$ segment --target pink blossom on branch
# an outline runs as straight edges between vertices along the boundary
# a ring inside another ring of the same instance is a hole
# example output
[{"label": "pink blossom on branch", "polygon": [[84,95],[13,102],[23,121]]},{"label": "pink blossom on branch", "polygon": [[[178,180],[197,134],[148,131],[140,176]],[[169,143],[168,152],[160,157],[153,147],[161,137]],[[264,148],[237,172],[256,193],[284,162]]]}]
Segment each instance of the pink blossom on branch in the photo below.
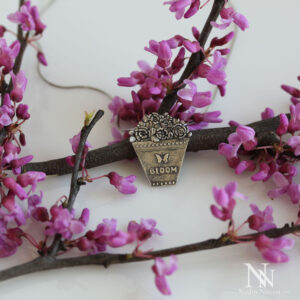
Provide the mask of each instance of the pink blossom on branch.
[{"label": "pink blossom on branch", "polygon": [[206,78],[208,82],[214,85],[218,86],[222,97],[223,96],[225,95],[225,88],[227,83],[226,78],[226,74],[224,70],[227,63],[227,61],[222,55],[220,51],[215,51],[213,55],[213,61],[211,65],[206,64],[204,63],[199,66],[197,71],[197,75],[202,78]]},{"label": "pink blossom on branch", "polygon": [[228,8],[226,8],[224,7],[221,12],[220,14],[221,18],[221,23],[218,24],[217,22],[211,22],[211,25],[214,27],[221,29],[226,29],[232,22],[236,24],[240,29],[244,31],[245,29],[249,27],[248,21],[246,17],[243,15],[235,11],[232,7]]},{"label": "pink blossom on branch", "polygon": [[44,33],[43,32],[46,27],[46,25],[41,22],[38,10],[36,6],[31,6],[31,1],[27,1],[21,6],[20,11],[18,11],[9,15],[8,18],[10,21],[21,25],[22,30],[27,31],[35,30],[37,35],[38,34]]},{"label": "pink blossom on branch", "polygon": [[251,204],[250,207],[253,213],[248,219],[249,227],[254,230],[261,231],[270,230],[268,229],[276,228],[276,226],[273,222],[273,215],[272,217],[273,210],[271,206],[267,206],[264,211],[259,210],[259,209],[255,204]]},{"label": "pink blossom on branch", "polygon": [[285,177],[282,173],[277,171],[273,174],[272,178],[277,187],[277,188],[273,189],[268,192],[268,196],[272,199],[273,199],[282,195],[286,194],[290,197],[291,201],[295,204],[299,203],[300,197],[300,184],[293,183],[291,177],[296,175],[298,169],[294,168],[293,174],[289,176]]},{"label": "pink blossom on branch", "polygon": [[[79,132],[79,133],[73,136],[69,141],[72,147],[72,149],[75,155],[76,155],[80,140],[81,132]],[[86,141],[83,152],[82,156],[83,160],[84,160],[90,148],[92,148],[92,145],[87,141]],[[66,162],[71,166],[74,166],[75,160],[75,156],[70,156],[66,158]],[[83,162],[82,160],[81,164],[81,166]]]},{"label": "pink blossom on branch", "polygon": [[295,155],[298,156],[300,155],[300,136],[293,136],[288,140],[288,144],[293,150]]},{"label": "pink blossom on branch", "polygon": [[11,77],[12,77],[13,88],[10,94],[11,100],[18,102],[22,101],[23,97],[27,84],[27,79],[24,72],[22,71],[21,71],[17,74],[12,73],[14,72],[10,72]]},{"label": "pink blossom on branch", "polygon": [[213,215],[215,217],[223,221],[230,220],[232,219],[233,210],[236,204],[235,198],[237,197],[243,199],[247,199],[245,198],[247,197],[242,194],[237,192],[237,184],[236,182],[232,182],[228,184],[223,188],[219,189],[215,187],[213,188],[213,192],[216,203],[220,206],[220,208],[215,205],[211,205],[210,208]]},{"label": "pink blossom on branch", "polygon": [[293,248],[294,244],[294,240],[293,240],[289,238],[283,237],[272,239],[271,239],[264,235],[259,235],[256,240],[255,245],[257,248],[261,253],[264,259],[268,261],[273,263],[277,263],[288,262],[289,258],[287,254],[282,251],[282,249],[284,249],[288,250]]},{"label": "pink blossom on branch", "polygon": [[186,108],[188,108],[191,106],[198,107],[196,108],[201,108],[210,105],[212,102],[212,94],[210,91],[206,92],[199,92],[198,93],[196,84],[194,83],[190,80],[186,80],[183,82],[189,86],[189,88],[180,89],[177,93],[179,99]]},{"label": "pink blossom on branch", "polygon": [[74,234],[78,234],[83,232],[86,226],[88,219],[89,214],[89,210],[86,208],[83,210],[80,218],[76,219],[74,215],[74,211],[70,212],[67,208],[65,208],[61,205],[59,206],[55,205],[50,208],[51,219],[49,220],[45,230],[45,236],[54,236],[59,233],[64,239],[70,239]]},{"label": "pink blossom on branch", "polygon": [[105,251],[108,246],[115,248],[120,247],[132,242],[135,238],[132,238],[131,234],[118,230],[117,229],[117,219],[103,219],[103,222],[98,225],[95,231],[89,230],[77,243],[77,247],[82,251],[86,251],[90,254],[94,254]]},{"label": "pink blossom on branch", "polygon": [[18,41],[16,41],[13,43],[8,47],[6,40],[2,38],[0,38],[0,67],[3,67],[2,72],[4,74],[5,74],[9,73],[12,69],[14,65],[14,61],[18,54],[20,49],[20,42]]},{"label": "pink blossom on branch", "polygon": [[119,173],[113,172],[108,173],[110,174],[104,175],[109,178],[110,182],[110,184],[114,185],[118,190],[120,192],[124,194],[131,194],[136,193],[137,189],[134,185],[133,183],[135,182],[136,178],[136,176],[134,175],[130,175],[126,177],[123,177],[118,174]]},{"label": "pink blossom on branch", "polygon": [[[229,135],[228,140],[229,144],[223,143],[222,142],[219,146],[219,154],[225,156],[228,162],[231,167],[235,168],[238,166],[239,162],[238,152],[241,147],[242,145],[244,149],[244,150],[249,151],[253,150],[257,144],[257,140],[255,137],[255,130],[250,127],[242,125],[238,125],[236,132]],[[253,166],[249,165],[250,169],[251,167]]]},{"label": "pink blossom on branch", "polygon": [[175,255],[171,255],[169,259],[170,259],[170,263],[168,264],[165,262],[163,258],[159,257],[155,258],[154,264],[152,267],[152,269],[155,275],[155,282],[156,286],[160,292],[164,295],[171,295],[171,291],[166,279],[166,276],[170,276],[172,274],[177,270],[178,266],[177,259]]},{"label": "pink blossom on branch", "polygon": [[200,0],[170,0],[172,1],[168,1],[164,2],[164,5],[170,5],[169,10],[172,12],[174,12],[177,20],[181,19],[182,17],[187,18],[189,18],[193,16],[199,10],[200,6]]},{"label": "pink blossom on branch", "polygon": [[271,118],[275,117],[274,116],[274,112],[273,109],[269,108],[266,108],[261,114],[261,119],[264,120]]},{"label": "pink blossom on branch", "polygon": [[157,222],[153,219],[141,219],[141,220],[140,224],[135,221],[130,221],[128,225],[128,233],[135,237],[135,239],[136,239],[142,242],[152,237],[153,234],[162,235],[162,234],[156,227]]}]

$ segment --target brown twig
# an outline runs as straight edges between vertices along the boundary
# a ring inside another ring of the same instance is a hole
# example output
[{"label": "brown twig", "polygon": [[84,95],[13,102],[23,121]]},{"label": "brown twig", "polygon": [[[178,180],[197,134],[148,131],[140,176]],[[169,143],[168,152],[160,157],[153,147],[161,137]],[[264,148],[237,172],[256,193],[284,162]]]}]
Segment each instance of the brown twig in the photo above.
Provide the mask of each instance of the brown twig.
[{"label": "brown twig", "polygon": [[[78,175],[83,156],[85,144],[87,140],[88,136],[95,125],[102,117],[104,113],[102,110],[98,110],[93,118],[90,123],[84,126],[81,131],[80,139],[79,143],[75,157],[75,161],[72,174],[70,189],[67,205],[68,210],[71,211],[74,205],[75,200],[82,184],[79,181]],[[61,242],[61,237],[58,233],[55,237],[53,242],[49,249],[48,254],[53,257],[56,255],[60,248]]]},{"label": "brown twig", "polygon": [[[239,244],[238,243],[229,239],[227,235],[222,235],[216,239],[209,239],[201,242],[150,252],[148,257],[137,257],[131,254],[114,254],[104,253],[88,256],[82,256],[70,258],[58,259],[52,256],[39,257],[27,263],[20,265],[1,271],[0,272],[0,281],[4,281],[13,278],[36,272],[62,268],[89,265],[100,265],[107,267],[112,264],[116,264],[138,262],[149,260],[155,257],[164,257],[172,255],[179,255],[199,251],[214,249],[226,246]],[[300,232],[300,225],[291,225],[287,224],[281,228],[272,229],[259,233],[249,234],[239,237],[246,241],[254,241],[258,235],[263,234],[271,238],[277,238],[291,233]]]},{"label": "brown twig", "polygon": [[[185,86],[182,84],[184,80],[188,78],[205,59],[204,53],[200,50],[199,52],[192,54],[187,65],[175,87],[169,92],[163,100],[160,107],[158,112],[161,114],[169,111],[175,103],[177,99],[177,91]],[[214,0],[214,2],[211,11],[201,32],[200,36],[198,40],[201,47],[204,48],[212,29],[211,22],[216,20],[225,4],[225,0]],[[177,87],[180,86],[180,88]]]},{"label": "brown twig", "polygon": [[[136,155],[132,146],[128,140],[126,140],[115,144],[90,151],[86,158],[86,167],[87,169],[107,164],[121,160],[134,158]],[[187,151],[194,152],[202,150],[214,150],[218,149],[218,145],[223,142],[227,142],[228,135],[235,131],[235,127],[226,127],[222,128],[206,129],[194,131],[187,148]],[[73,169],[67,164],[65,158],[61,158],[44,162],[40,162],[30,163],[23,167],[23,172],[32,171],[40,171],[44,172],[48,175],[62,175],[72,173]],[[277,142],[277,138],[274,133],[279,125],[279,117],[255,122],[248,125],[254,128],[260,146],[268,145],[272,145]]]}]

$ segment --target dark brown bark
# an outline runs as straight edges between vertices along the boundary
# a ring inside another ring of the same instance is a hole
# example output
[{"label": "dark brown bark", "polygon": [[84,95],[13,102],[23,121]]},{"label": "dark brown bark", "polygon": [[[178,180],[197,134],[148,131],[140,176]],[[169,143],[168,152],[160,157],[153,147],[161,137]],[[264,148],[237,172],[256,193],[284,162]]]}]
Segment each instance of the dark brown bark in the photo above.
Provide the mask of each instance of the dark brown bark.
[{"label": "dark brown bark", "polygon": [[[88,136],[95,125],[102,117],[105,113],[99,109],[93,118],[90,123],[84,126],[81,131],[80,139],[77,150],[73,169],[72,174],[70,189],[67,205],[66,206],[70,212],[72,210],[77,196],[81,186],[83,183],[80,182],[78,176],[81,162],[82,162],[85,144],[87,140]],[[59,250],[61,245],[61,237],[59,233],[55,237],[53,242],[48,252],[50,256],[55,256]]]},{"label": "dark brown bark", "polygon": [[[131,144],[128,140],[126,140],[115,144],[90,151],[87,156],[86,161],[86,167],[87,169],[118,161],[125,159],[131,159],[137,157]],[[188,145],[187,151],[192,152],[203,150],[214,150],[218,149],[218,145],[223,142],[227,142],[228,135],[235,131],[235,127],[222,127],[224,128],[205,129],[193,132],[193,134]],[[40,162],[30,163],[23,167],[23,172],[32,171],[42,171],[49,175],[62,175],[72,173],[73,168],[67,165],[65,158],[61,158],[44,162]],[[277,139],[274,133],[279,125],[279,116],[271,119],[256,122],[249,124],[256,132],[258,140],[260,146],[265,145],[271,145],[277,142]]]},{"label": "dark brown bark", "polygon": [[[149,260],[155,257],[164,257],[172,255],[179,255],[199,251],[214,249],[226,246],[239,244],[238,243],[229,239],[227,235],[222,235],[216,239],[210,239],[201,242],[155,251],[148,254],[151,257],[137,257],[130,254],[116,254],[102,253],[94,255],[60,259],[50,256],[39,257],[27,263],[10,268],[6,270],[0,271],[0,281],[4,281],[9,279],[36,272],[54,269],[69,267],[88,265],[100,265],[106,267],[112,264],[116,264],[138,262]],[[281,228],[273,229],[260,233],[256,233],[245,236],[248,238],[243,238],[243,241],[254,241],[259,234],[264,234],[271,238],[277,238],[292,233],[300,231],[300,225],[291,225],[287,224]]]}]

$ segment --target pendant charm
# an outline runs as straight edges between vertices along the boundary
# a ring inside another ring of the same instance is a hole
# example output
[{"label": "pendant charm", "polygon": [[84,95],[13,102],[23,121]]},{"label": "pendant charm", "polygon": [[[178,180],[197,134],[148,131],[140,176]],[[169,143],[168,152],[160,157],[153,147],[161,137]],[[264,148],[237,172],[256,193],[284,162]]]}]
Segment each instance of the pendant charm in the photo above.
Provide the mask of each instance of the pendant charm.
[{"label": "pendant charm", "polygon": [[167,113],[161,115],[157,113],[153,113],[149,115],[145,115],[143,119],[134,130],[130,131],[130,139],[137,155],[146,175],[152,186],[174,185],[176,184],[189,140],[192,134],[184,122],[172,117]]}]

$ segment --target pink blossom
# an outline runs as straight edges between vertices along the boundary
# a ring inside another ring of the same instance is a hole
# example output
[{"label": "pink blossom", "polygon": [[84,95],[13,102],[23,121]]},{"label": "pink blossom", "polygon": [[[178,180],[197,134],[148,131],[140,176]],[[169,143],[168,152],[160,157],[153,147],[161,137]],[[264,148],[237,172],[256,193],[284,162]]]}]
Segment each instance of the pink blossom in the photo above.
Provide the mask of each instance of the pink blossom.
[{"label": "pink blossom", "polygon": [[26,192],[23,188],[22,186],[17,183],[16,182],[13,178],[7,177],[3,179],[3,184],[16,195],[18,196],[20,200],[23,200],[27,198],[28,196]]},{"label": "pink blossom", "polygon": [[126,177],[123,177],[118,174],[119,173],[113,172],[108,173],[110,174],[104,175],[109,178],[110,182],[110,184],[114,185],[119,191],[120,192],[124,194],[131,194],[136,193],[137,189],[134,185],[133,183],[135,182],[136,178],[136,176],[134,175],[130,175]]},{"label": "pink blossom", "polygon": [[166,276],[168,276],[172,274],[177,270],[178,266],[177,259],[175,255],[171,255],[170,258],[170,263],[168,264],[160,257],[155,258],[154,264],[152,267],[152,269],[155,275],[155,282],[156,286],[160,292],[164,295],[171,295],[171,291],[168,284],[166,280]]},{"label": "pink blossom", "polygon": [[44,53],[39,51],[37,54],[38,61],[43,65],[46,66],[48,66],[48,63],[44,54]]},{"label": "pink blossom", "polygon": [[177,20],[181,19],[184,15],[184,18],[189,18],[193,16],[199,10],[200,6],[200,0],[170,0],[172,1],[168,1],[164,2],[164,5],[170,5],[169,10],[172,12],[174,12]]},{"label": "pink blossom", "polygon": [[253,213],[248,219],[249,226],[251,229],[259,231],[259,232],[267,230],[274,228],[276,228],[276,226],[273,222],[273,215],[272,217],[273,210],[271,206],[267,206],[264,211],[259,210],[259,208],[254,204],[250,204],[250,207]]},{"label": "pink blossom", "polygon": [[183,45],[188,51],[192,53],[196,53],[196,52],[200,51],[201,48],[199,43],[198,41],[194,41],[192,42],[186,39],[186,40],[183,41]]},{"label": "pink blossom", "polygon": [[109,145],[117,143],[129,138],[129,133],[127,131],[122,134],[121,133],[117,128],[113,127],[112,130],[112,135],[114,139],[114,140],[108,143]]},{"label": "pink blossom", "polygon": [[300,136],[293,136],[288,140],[288,144],[293,150],[295,155],[298,156],[300,155]]},{"label": "pink blossom", "polygon": [[36,34],[42,34],[46,27],[46,25],[41,22],[39,14],[37,7],[36,6],[32,6],[30,11],[34,22],[35,24],[35,28]]},{"label": "pink blossom", "polygon": [[41,205],[43,194],[41,191],[40,195],[35,194],[28,197],[28,202],[27,217],[29,217],[31,216],[36,220],[40,222],[45,222],[49,221],[49,214],[47,208],[39,206],[40,203]]},{"label": "pink blossom", "polygon": [[[256,169],[256,165],[254,161],[252,160],[246,160],[239,162],[237,160],[237,164],[234,164],[235,169],[235,173],[238,175],[241,174],[247,170],[250,171],[254,171]],[[232,148],[230,148],[230,154],[228,155],[231,155]]]},{"label": "pink blossom", "polygon": [[216,205],[211,205],[210,208],[213,215],[215,217],[223,221],[230,220],[232,217],[233,210],[236,204],[235,197],[240,197],[238,198],[246,199],[246,197],[236,191],[237,189],[237,184],[236,182],[232,182],[227,184],[224,188],[219,189],[215,187],[213,188],[213,192],[215,200],[220,207],[219,209]]},{"label": "pink blossom", "polygon": [[31,188],[32,192],[34,192],[37,186],[37,183],[45,180],[46,176],[47,175],[43,172],[31,171],[29,171],[25,173],[17,176],[17,181],[22,187],[26,187],[31,184]]},{"label": "pink blossom", "polygon": [[243,146],[246,151],[250,151],[253,150],[257,143],[257,141],[255,137],[255,130],[250,127],[242,125],[239,125],[236,129],[235,133],[230,134],[228,138],[229,144],[223,143],[222,142],[219,146],[219,153],[227,158],[228,161],[231,166],[235,168],[239,162],[240,161],[237,161],[238,158],[237,153],[241,146]]},{"label": "pink blossom", "polygon": [[153,219],[141,219],[141,220],[140,224],[134,221],[129,222],[128,227],[128,233],[135,236],[140,241],[144,241],[152,237],[153,234],[163,235],[162,234],[156,227],[157,222]]},{"label": "pink blossom", "polygon": [[236,12],[233,8],[229,7],[231,8],[223,8],[220,14],[221,18],[221,23],[219,24],[215,22],[211,22],[211,24],[212,26],[220,29],[224,29],[228,27],[232,22],[236,24],[240,29],[244,31],[245,29],[249,27],[248,21],[245,16],[241,14]]},{"label": "pink blossom", "polygon": [[131,235],[125,232],[117,230],[117,219],[103,219],[103,222],[97,226],[96,230],[92,231],[88,231],[84,237],[80,239],[77,246],[82,251],[88,251],[89,254],[94,254],[105,251],[107,246],[113,247],[113,248],[117,247],[121,247],[133,241]]},{"label": "pink blossom", "polygon": [[290,111],[291,117],[290,115],[289,130],[292,134],[293,133],[296,131],[300,130],[300,103],[299,103],[295,105],[290,105]]},{"label": "pink blossom", "polygon": [[0,108],[0,127],[3,128],[5,126],[11,125],[12,121],[11,117],[9,113],[10,112],[10,108],[5,105],[2,105]]},{"label": "pink blossom", "polygon": [[259,166],[260,168],[260,169],[256,174],[252,175],[251,179],[254,181],[261,181],[261,180],[265,181],[269,179],[270,177],[270,166],[265,162],[261,162]]},{"label": "pink blossom", "polygon": [[18,247],[22,245],[22,242],[21,237],[23,236],[23,232],[20,228],[16,227],[17,228],[11,228],[7,229],[5,224],[0,219],[0,257],[7,257],[12,255],[16,252]]},{"label": "pink blossom", "polygon": [[261,253],[264,259],[265,259],[270,262],[275,263],[280,263],[289,261],[289,257],[282,251],[280,250],[284,249],[288,250],[293,248],[294,244],[294,240],[290,239],[291,238],[281,237],[279,238],[271,239],[264,235],[259,235],[256,240],[255,245],[257,248]]},{"label": "pink blossom", "polygon": [[[45,230],[45,235],[50,236],[54,236],[59,233],[64,239],[70,239],[74,234],[78,234],[83,232],[86,226],[86,215],[88,215],[88,209],[84,209],[82,212],[82,216],[78,219],[75,219],[74,212],[70,212],[67,208],[62,207],[64,206],[59,206],[53,205],[50,210],[51,215],[51,219],[49,220]],[[84,215],[84,222],[82,219]]]},{"label": "pink blossom", "polygon": [[8,19],[12,22],[16,23],[21,25],[22,30],[27,31],[34,30],[35,28],[35,24],[32,16],[30,10],[31,6],[30,1],[26,1],[24,4],[24,5],[21,6],[20,11],[18,11],[9,15],[8,14]]},{"label": "pink blossom", "polygon": [[13,193],[9,192],[6,196],[2,197],[1,206],[7,209],[8,213],[4,218],[5,218],[8,220],[14,220],[18,226],[20,226],[26,224],[26,219],[23,210],[20,205],[17,204],[15,200],[15,196]]},{"label": "pink blossom", "polygon": [[22,30],[26,31],[35,30],[37,34],[41,34],[44,30],[46,27],[41,21],[39,15],[37,7],[35,6],[32,7],[30,1],[26,1],[21,7],[20,9],[21,10],[9,15],[8,18],[10,21],[21,25]]},{"label": "pink blossom", "polygon": [[157,56],[157,63],[160,67],[165,68],[169,66],[172,57],[172,53],[171,48],[168,42],[164,40],[159,42],[152,40],[150,40],[149,43],[149,47],[145,47],[145,50]]},{"label": "pink blossom", "polygon": [[169,72],[172,74],[176,74],[182,69],[184,65],[185,53],[185,48],[181,47],[177,55],[171,65]]},{"label": "pink blossom", "polygon": [[213,55],[213,62],[211,66],[210,66],[206,64],[201,64],[198,69],[198,74],[199,76],[207,79],[209,83],[213,84],[218,86],[220,90],[221,91],[221,95],[225,95],[222,92],[223,92],[227,83],[226,78],[226,74],[224,70],[227,63],[226,59],[221,55],[220,51],[215,51]]},{"label": "pink blossom", "polygon": [[277,188],[268,192],[268,196],[272,199],[273,199],[281,195],[286,194],[288,195],[293,203],[296,204],[299,202],[300,198],[300,185],[294,183],[289,180],[281,173],[277,171],[273,174],[272,178],[277,187]]},{"label": "pink blossom", "polygon": [[210,42],[210,47],[215,48],[213,47],[218,47],[223,46],[228,43],[232,40],[234,36],[234,32],[233,31],[220,38],[216,37],[212,39],[211,44]]},{"label": "pink blossom", "polygon": [[5,39],[1,38],[0,39],[0,67],[3,67],[2,71],[4,75],[5,74],[9,73],[12,69],[14,65],[14,61],[18,54],[20,49],[20,42],[18,41],[16,41],[13,43],[8,47],[8,46]]},{"label": "pink blossom", "polygon": [[10,72],[11,78],[12,76],[13,88],[10,94],[11,99],[16,102],[20,102],[23,98],[23,95],[25,91],[27,84],[27,79],[24,72],[22,71],[19,72],[19,73],[15,75],[13,72]]},{"label": "pink blossom", "polygon": [[201,108],[207,106],[212,103],[212,96],[211,92],[197,92],[197,87],[195,83],[194,83],[190,80],[186,80],[183,82],[189,86],[189,88],[180,89],[177,93],[178,96],[185,107],[188,108],[191,106],[198,107],[196,108]]},{"label": "pink blossom", "polygon": [[19,104],[16,110],[16,114],[19,119],[21,119],[26,120],[30,118],[30,114],[28,112],[28,105],[24,104]]},{"label": "pink blossom", "polygon": [[261,113],[261,119],[264,120],[271,118],[275,117],[274,116],[274,111],[270,108],[266,108],[264,112]]},{"label": "pink blossom", "polygon": [[15,158],[10,161],[10,164],[14,174],[16,175],[21,173],[21,168],[28,163],[33,159],[33,156],[31,155],[30,155],[23,157],[19,158]]},{"label": "pink blossom", "polygon": [[287,114],[280,114],[279,119],[280,119],[280,123],[278,129],[277,127],[276,133],[280,136],[281,136],[287,132],[288,130],[289,125],[289,121],[286,115]]},{"label": "pink blossom", "polygon": [[281,88],[292,96],[296,98],[300,98],[300,90],[291,86],[287,85],[281,85]]},{"label": "pink blossom", "polygon": [[5,33],[7,30],[3,25],[0,25],[0,37],[3,37]]},{"label": "pink blossom", "polygon": [[[78,134],[73,136],[69,141],[71,143],[72,149],[75,155],[77,152],[80,141],[81,133],[80,131]],[[83,161],[86,156],[90,148],[92,148],[91,144],[87,141],[85,143],[83,153],[82,155]],[[71,166],[74,166],[75,161],[75,157],[74,156],[70,156],[66,158],[66,162]],[[81,164],[81,166],[83,162],[82,160]]]},{"label": "pink blossom", "polygon": [[115,97],[114,97],[112,101],[108,106],[113,115],[111,122],[115,121],[117,119],[119,112],[123,109],[124,105],[126,102],[125,100],[117,96]]}]

